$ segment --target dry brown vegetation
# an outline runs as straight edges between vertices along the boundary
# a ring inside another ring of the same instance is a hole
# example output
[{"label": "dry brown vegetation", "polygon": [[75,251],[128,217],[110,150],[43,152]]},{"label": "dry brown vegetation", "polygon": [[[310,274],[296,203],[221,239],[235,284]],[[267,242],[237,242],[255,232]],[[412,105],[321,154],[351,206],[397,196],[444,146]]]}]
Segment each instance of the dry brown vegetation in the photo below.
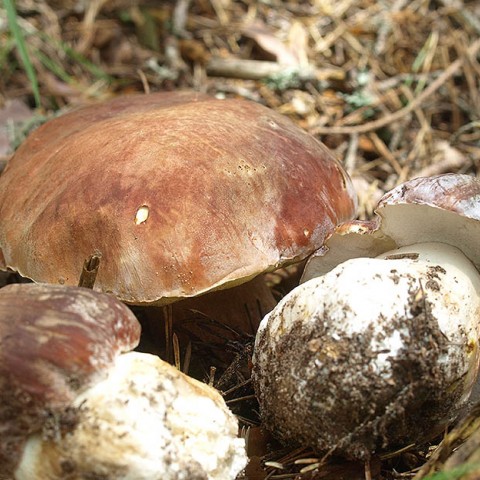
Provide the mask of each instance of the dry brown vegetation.
[{"label": "dry brown vegetation", "polygon": [[[376,201],[383,193],[403,181],[418,176],[450,172],[480,174],[480,3],[476,0],[242,0],[111,1],[19,0],[16,5],[18,25],[26,39],[29,55],[39,83],[40,105],[35,105],[32,80],[27,74],[4,7],[0,5],[0,161],[5,162],[29,129],[45,119],[73,105],[96,101],[122,94],[181,89],[192,89],[216,95],[242,97],[260,102],[288,116],[335,151],[354,180],[360,199],[359,217],[370,217]],[[365,473],[364,466],[337,461],[318,465],[318,458],[306,450],[282,450],[253,427],[248,435],[253,458],[247,478],[355,479],[360,478],[422,478],[433,469],[430,464],[417,472],[433,451],[428,447],[396,453],[389,458],[375,458]],[[459,434],[469,447],[449,461],[450,452],[461,443],[450,435],[441,449],[431,459],[449,470],[459,465],[479,463],[475,414]],[[431,478],[479,478],[480,468],[472,472]]]}]

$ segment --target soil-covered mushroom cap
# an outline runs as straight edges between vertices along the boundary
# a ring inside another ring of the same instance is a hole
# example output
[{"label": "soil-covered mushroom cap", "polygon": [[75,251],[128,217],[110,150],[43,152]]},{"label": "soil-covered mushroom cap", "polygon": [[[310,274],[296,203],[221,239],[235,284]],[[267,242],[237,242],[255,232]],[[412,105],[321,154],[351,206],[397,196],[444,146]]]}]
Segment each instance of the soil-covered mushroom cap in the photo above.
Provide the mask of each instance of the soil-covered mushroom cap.
[{"label": "soil-covered mushroom cap", "polygon": [[0,263],[38,282],[76,284],[84,259],[99,251],[103,260],[94,288],[114,293],[121,300],[131,303],[165,303],[245,281],[260,273],[303,258],[320,246],[330,229],[355,215],[355,202],[350,180],[327,148],[282,116],[256,103],[240,100],[220,100],[192,93],[166,93],[141,96],[129,96],[83,108],[53,120],[34,131],[13,157],[0,179]]},{"label": "soil-covered mushroom cap", "polygon": [[465,405],[478,372],[479,354],[480,274],[459,249],[442,243],[426,243],[396,249],[378,258],[359,258],[346,261],[321,277],[311,279],[290,292],[262,322],[256,339],[253,377],[264,423],[275,434],[284,440],[355,458],[364,458],[383,449],[393,449],[428,440],[443,430]]},{"label": "soil-covered mushroom cap", "polygon": [[207,385],[188,377],[156,356],[143,353],[130,352],[118,357],[103,379],[78,395],[72,405],[76,420],[75,425],[48,440],[40,433],[31,436],[26,444],[23,456],[15,475],[15,480],[75,480],[94,479],[117,480],[233,480],[246,465],[245,440],[238,437],[238,422],[228,409],[220,393]]},{"label": "soil-covered mushroom cap", "polygon": [[23,444],[30,433],[41,430],[49,422],[52,430],[68,424],[69,408],[77,394],[100,377],[121,353],[133,349],[138,343],[140,335],[140,325],[129,309],[111,296],[94,292],[83,288],[28,284],[6,286],[0,290],[0,462],[3,472],[11,472],[19,457]]}]

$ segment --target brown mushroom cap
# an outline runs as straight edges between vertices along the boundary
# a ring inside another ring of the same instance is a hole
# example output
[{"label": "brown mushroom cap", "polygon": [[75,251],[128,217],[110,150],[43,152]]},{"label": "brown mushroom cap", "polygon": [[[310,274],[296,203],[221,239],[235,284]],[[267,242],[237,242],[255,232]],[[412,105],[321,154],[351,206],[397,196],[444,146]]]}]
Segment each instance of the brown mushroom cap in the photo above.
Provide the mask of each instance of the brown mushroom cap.
[{"label": "brown mushroom cap", "polygon": [[405,182],[384,195],[377,205],[375,219],[370,221],[349,221],[339,226],[331,233],[324,246],[308,260],[302,279],[304,281],[324,274],[348,259],[363,257],[375,257],[389,250],[418,243],[437,242],[448,244],[458,248],[480,269],[480,250],[478,246],[480,235],[480,183],[475,177],[459,174],[444,174],[430,177],[421,177]]},{"label": "brown mushroom cap", "polygon": [[2,472],[14,470],[23,444],[28,434],[40,430],[49,421],[53,436],[56,429],[68,428],[75,419],[69,417],[69,408],[74,398],[111,364],[120,353],[133,349],[138,343],[140,335],[139,323],[129,309],[113,297],[82,288],[29,284],[13,284],[0,289],[0,461]]},{"label": "brown mushroom cap", "polygon": [[53,120],[34,131],[11,160],[0,180],[0,263],[38,282],[76,284],[85,259],[96,251],[101,253],[102,260],[95,288],[112,293],[122,300],[131,304],[166,303],[246,281],[262,272],[302,259],[322,245],[326,234],[336,225],[353,217],[356,205],[350,180],[327,148],[282,116],[258,104],[241,100],[219,100],[193,93],[163,93],[141,96],[129,96],[86,107]]}]

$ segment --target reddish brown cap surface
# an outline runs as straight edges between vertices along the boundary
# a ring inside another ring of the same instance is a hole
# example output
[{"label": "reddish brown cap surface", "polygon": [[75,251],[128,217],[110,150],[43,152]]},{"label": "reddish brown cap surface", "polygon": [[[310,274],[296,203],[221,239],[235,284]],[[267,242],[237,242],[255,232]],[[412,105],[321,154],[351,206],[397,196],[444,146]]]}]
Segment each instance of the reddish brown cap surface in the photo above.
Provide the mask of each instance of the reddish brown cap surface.
[{"label": "reddish brown cap surface", "polygon": [[97,374],[110,365],[120,353],[133,349],[139,341],[140,331],[139,323],[129,309],[112,296],[97,293],[84,288],[28,284],[18,284],[0,288],[0,464],[3,473],[14,467],[26,436],[41,429],[47,422],[51,422],[52,434],[65,426],[68,409],[73,399]]},{"label": "reddish brown cap surface", "polygon": [[375,219],[371,221],[351,221],[337,227],[327,240],[325,246],[312,256],[307,263],[302,281],[324,274],[348,259],[362,257],[374,257],[396,248],[424,242],[437,242],[449,244],[458,248],[480,269],[480,250],[478,246],[480,235],[480,183],[475,177],[459,174],[445,174],[435,176],[418,178],[405,182],[384,195],[377,205]]},{"label": "reddish brown cap surface", "polygon": [[464,217],[480,220],[480,182],[474,177],[467,175],[450,173],[435,176],[415,178],[401,185],[386,193],[379,202],[377,209],[380,213],[381,209],[391,205],[409,204],[428,205],[435,208],[457,213]]},{"label": "reddish brown cap surface", "polygon": [[325,235],[336,225],[351,218],[355,211],[354,193],[350,182],[340,165],[323,145],[282,116],[258,104],[241,100],[218,100],[192,93],[165,93],[140,96],[128,96],[98,105],[89,106],[51,121],[37,129],[17,152],[0,179],[0,261],[38,282],[76,284],[85,259],[97,250],[103,255],[95,288],[111,292],[128,303],[163,303],[247,280],[260,273],[303,258],[322,245]]}]

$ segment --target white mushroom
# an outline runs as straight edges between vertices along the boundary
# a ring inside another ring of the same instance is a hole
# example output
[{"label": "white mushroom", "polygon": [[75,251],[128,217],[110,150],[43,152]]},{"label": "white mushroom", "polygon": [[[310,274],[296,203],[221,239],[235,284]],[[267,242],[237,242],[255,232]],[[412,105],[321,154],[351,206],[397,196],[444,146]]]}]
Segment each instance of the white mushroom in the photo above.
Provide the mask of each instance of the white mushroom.
[{"label": "white mushroom", "polygon": [[104,378],[80,394],[72,404],[76,426],[68,434],[46,441],[42,433],[35,434],[27,441],[21,461],[15,473],[16,480],[34,480],[99,478],[129,480],[147,480],[234,479],[245,465],[244,440],[237,437],[239,427],[218,393],[206,385],[184,375],[172,366],[152,355],[131,352],[119,356]]},{"label": "white mushroom", "polygon": [[[356,458],[366,458],[373,452],[431,439],[453,420],[466,402],[477,375],[479,362],[480,276],[478,269],[480,254],[477,246],[480,230],[480,184],[471,177],[447,175],[428,179],[418,179],[398,187],[380,201],[377,212],[380,216],[376,222],[353,223],[340,227],[317,257],[308,263],[305,276],[308,280],[290,293],[262,322],[256,341],[254,361],[254,381],[265,425],[281,439]],[[360,254],[378,257],[350,259]],[[345,261],[335,268],[335,260]],[[325,274],[315,279],[317,272]]]},{"label": "white mushroom", "polygon": [[0,461],[2,472],[18,480],[75,480],[99,478],[107,480],[223,480],[234,479],[246,464],[244,440],[239,438],[237,421],[216,390],[185,375],[153,355],[129,352],[138,342],[141,328],[132,313],[114,297],[82,288],[27,284],[11,285],[0,290]]}]

